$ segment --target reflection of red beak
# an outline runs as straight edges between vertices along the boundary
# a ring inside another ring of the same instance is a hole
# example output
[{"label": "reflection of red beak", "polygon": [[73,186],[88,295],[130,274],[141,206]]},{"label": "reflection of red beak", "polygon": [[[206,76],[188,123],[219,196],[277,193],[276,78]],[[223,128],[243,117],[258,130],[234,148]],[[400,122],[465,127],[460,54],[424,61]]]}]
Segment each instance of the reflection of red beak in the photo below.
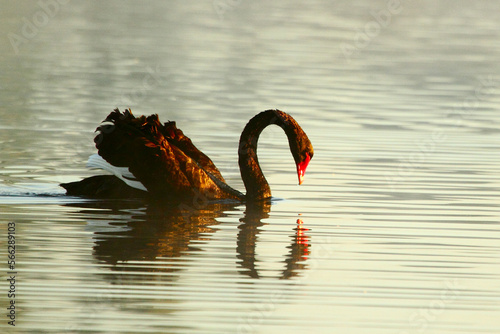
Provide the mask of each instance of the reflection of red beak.
[{"label": "reflection of red beak", "polygon": [[297,172],[299,181],[299,185],[301,185],[304,179],[305,172],[308,165],[311,159],[308,153],[306,153],[306,159],[303,161],[297,164]]}]

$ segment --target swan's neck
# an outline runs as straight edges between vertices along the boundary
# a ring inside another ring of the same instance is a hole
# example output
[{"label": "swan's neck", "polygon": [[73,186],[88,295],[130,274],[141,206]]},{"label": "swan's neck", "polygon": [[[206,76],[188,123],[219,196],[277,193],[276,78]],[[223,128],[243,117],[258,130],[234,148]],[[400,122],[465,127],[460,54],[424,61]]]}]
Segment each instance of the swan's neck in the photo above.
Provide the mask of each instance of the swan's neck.
[{"label": "swan's neck", "polygon": [[257,142],[262,131],[270,124],[275,124],[283,128],[290,140],[290,131],[288,131],[289,123],[287,120],[286,114],[278,110],[268,110],[258,114],[249,121],[245,127],[241,135],[239,145],[239,163],[240,171],[246,190],[246,200],[261,200],[271,197],[271,191],[268,183],[262,172],[257,156]]}]

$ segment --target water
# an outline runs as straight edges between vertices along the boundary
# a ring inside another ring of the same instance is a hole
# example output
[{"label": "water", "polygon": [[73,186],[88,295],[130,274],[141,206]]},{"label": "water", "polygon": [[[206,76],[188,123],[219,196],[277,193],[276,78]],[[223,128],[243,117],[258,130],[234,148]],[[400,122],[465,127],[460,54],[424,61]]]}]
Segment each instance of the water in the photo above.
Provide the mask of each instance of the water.
[{"label": "water", "polygon": [[[28,333],[312,333],[495,333],[500,331],[499,208],[500,126],[499,3],[493,2],[406,1],[395,7],[384,1],[289,2],[237,1],[168,2],[92,1],[55,4],[49,0],[40,2],[17,1],[2,5],[0,24],[4,35],[0,43],[0,204],[2,275],[0,302],[4,315],[11,300],[16,302],[16,327],[9,326],[5,314],[0,323],[3,332]],[[284,134],[278,127],[265,129],[259,147],[260,160],[276,199],[270,207],[220,206],[194,202],[182,207],[157,206],[133,201],[96,202],[64,196],[58,184],[96,174],[84,168],[87,157],[94,152],[92,131],[113,107],[131,107],[136,114],[158,113],[163,121],[172,120],[217,164],[228,182],[243,191],[237,167],[237,141],[246,121],[259,111],[275,107],[291,113],[309,135],[316,152],[300,188]],[[16,299],[8,298],[7,236],[9,222],[16,223]]]}]

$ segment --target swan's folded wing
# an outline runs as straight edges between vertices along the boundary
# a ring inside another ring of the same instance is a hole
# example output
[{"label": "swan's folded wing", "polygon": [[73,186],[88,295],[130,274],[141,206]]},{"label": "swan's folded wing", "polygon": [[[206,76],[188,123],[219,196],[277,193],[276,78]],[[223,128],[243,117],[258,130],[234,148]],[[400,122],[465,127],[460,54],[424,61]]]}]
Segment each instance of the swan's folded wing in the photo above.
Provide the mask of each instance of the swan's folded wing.
[{"label": "swan's folded wing", "polygon": [[178,140],[191,150],[188,154],[176,145],[176,141],[168,138],[168,134],[159,121],[157,115],[147,117],[143,116],[136,118],[127,110],[123,114],[116,110],[104,120],[112,124],[104,124],[97,128],[98,134],[95,139],[99,154],[109,163],[117,167],[127,167],[132,174],[147,188],[148,192],[164,197],[192,197],[197,194],[210,198],[218,198],[221,190],[203,168],[189,155],[190,152],[194,157],[201,156],[193,153],[194,145],[188,143],[185,138]]}]

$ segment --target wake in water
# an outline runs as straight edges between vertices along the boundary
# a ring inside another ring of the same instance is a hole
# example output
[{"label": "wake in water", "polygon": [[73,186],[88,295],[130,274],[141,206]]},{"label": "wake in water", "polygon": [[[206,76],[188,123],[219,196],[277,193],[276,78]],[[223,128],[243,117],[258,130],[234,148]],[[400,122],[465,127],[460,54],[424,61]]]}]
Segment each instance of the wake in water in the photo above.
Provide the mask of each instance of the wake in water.
[{"label": "wake in water", "polygon": [[73,202],[83,202],[87,200],[76,197],[72,197],[66,196],[64,190],[52,184],[28,184],[7,186],[4,184],[0,184],[0,204],[37,204],[46,203],[63,204]]}]

